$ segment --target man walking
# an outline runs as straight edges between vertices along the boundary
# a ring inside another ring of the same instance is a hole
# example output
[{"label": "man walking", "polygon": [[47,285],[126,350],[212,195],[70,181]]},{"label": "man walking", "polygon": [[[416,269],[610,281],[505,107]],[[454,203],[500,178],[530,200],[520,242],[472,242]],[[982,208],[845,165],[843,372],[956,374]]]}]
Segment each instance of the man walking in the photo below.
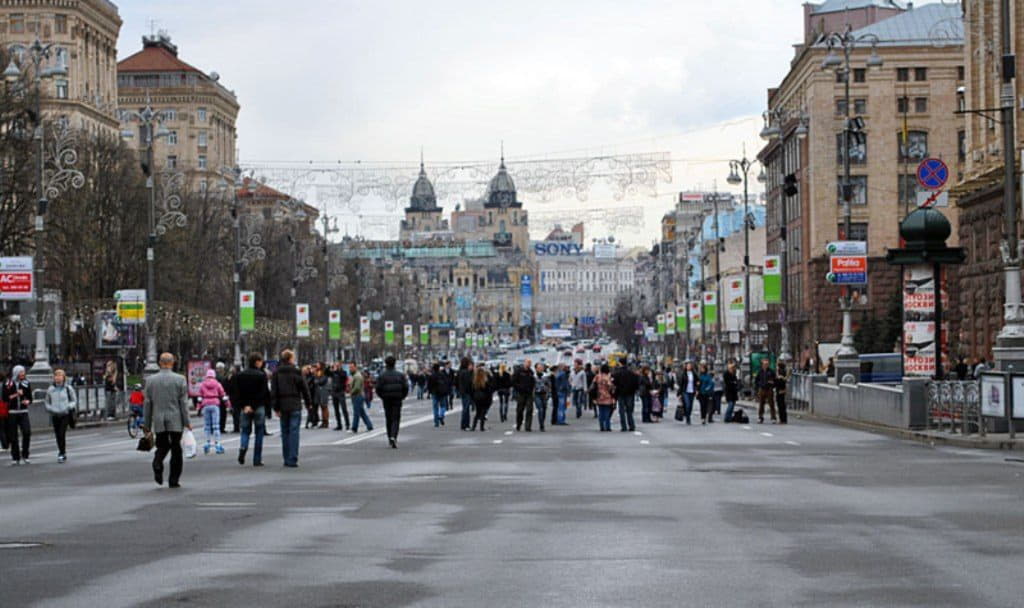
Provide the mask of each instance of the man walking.
[{"label": "man walking", "polygon": [[516,399],[516,432],[521,430],[525,417],[526,431],[531,432],[533,413],[533,396],[536,380],[532,370],[532,363],[531,359],[526,359],[522,366],[515,368],[512,381]]},{"label": "man walking", "polygon": [[[343,364],[339,362],[334,364],[331,375],[331,395],[336,423],[335,431],[349,430],[350,426],[350,421],[347,403],[346,402],[346,387],[348,380],[348,376],[344,369]],[[344,427],[342,424],[342,415],[344,418]]]},{"label": "man walking", "polygon": [[262,467],[262,450],[266,424],[266,413],[270,405],[271,398],[265,373],[263,369],[263,356],[254,352],[248,356],[248,368],[232,377],[235,390],[233,407],[240,410],[241,435],[238,463],[244,466],[251,433],[255,423],[255,443],[253,457],[253,467]]},{"label": "man walking", "polygon": [[158,359],[159,371],[145,381],[144,400],[143,428],[146,433],[154,433],[156,450],[152,464],[155,482],[159,485],[163,484],[164,461],[168,453],[171,454],[168,484],[170,488],[179,488],[183,465],[181,438],[184,429],[192,429],[188,412],[189,404],[188,387],[185,377],[173,371],[175,359],[171,353],[162,353]]},{"label": "man walking", "polygon": [[470,430],[471,418],[471,412],[474,405],[472,397],[473,391],[473,377],[474,365],[472,361],[469,357],[463,357],[458,374],[458,389],[463,409],[461,415],[461,430],[466,431]]},{"label": "man walking", "polygon": [[552,425],[567,425],[566,418],[566,412],[567,404],[571,390],[571,382],[569,370],[567,364],[561,364],[556,367],[553,378],[553,396],[555,400]]},{"label": "man walking", "polygon": [[365,380],[356,363],[352,362],[350,367],[349,395],[352,405],[352,422],[351,429],[352,433],[358,433],[359,423],[361,419],[365,424],[367,431],[373,431],[373,426],[365,407]]},{"label": "man walking", "polygon": [[293,351],[286,349],[280,354],[280,365],[273,375],[271,383],[271,397],[273,408],[278,414],[280,422],[282,448],[284,467],[297,468],[301,422],[303,408],[312,404],[309,388],[295,364],[295,356]]},{"label": "man walking", "polygon": [[402,402],[408,396],[409,384],[405,375],[395,370],[396,360],[394,356],[388,356],[385,360],[385,371],[379,375],[376,390],[382,401],[385,414],[387,434],[390,448],[397,449],[397,439],[400,426]]},{"label": "man walking", "polygon": [[626,361],[622,361],[620,366],[612,376],[617,395],[620,417],[620,432],[635,431],[634,411],[635,407],[635,396],[639,386],[639,380],[636,374],[630,370]]},{"label": "man walking", "polygon": [[582,360],[576,359],[574,363],[574,369],[571,376],[570,381],[572,393],[572,400],[575,407],[577,420],[582,416],[584,405],[587,399],[589,387],[586,371],[584,369]]},{"label": "man walking", "polygon": [[776,376],[774,371],[770,369],[770,361],[766,358],[762,358],[760,368],[755,377],[754,385],[757,392],[758,402],[758,413],[759,423],[764,423],[764,412],[766,401],[770,408],[771,419],[774,424],[776,421],[776,410],[773,393],[776,381]]},{"label": "man walking", "polygon": [[536,366],[536,376],[534,392],[534,401],[537,410],[539,429],[542,432],[546,431],[544,425],[547,402],[552,391],[553,385],[550,377],[546,372],[546,366],[539,362]]}]

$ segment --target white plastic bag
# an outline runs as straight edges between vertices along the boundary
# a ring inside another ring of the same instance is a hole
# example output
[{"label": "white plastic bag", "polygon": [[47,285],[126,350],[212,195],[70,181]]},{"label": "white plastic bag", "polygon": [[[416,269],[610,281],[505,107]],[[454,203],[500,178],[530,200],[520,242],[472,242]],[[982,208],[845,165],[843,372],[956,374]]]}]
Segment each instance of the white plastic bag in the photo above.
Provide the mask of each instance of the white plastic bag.
[{"label": "white plastic bag", "polygon": [[185,429],[181,438],[181,444],[185,457],[190,459],[195,457],[197,453],[197,441],[191,429]]}]

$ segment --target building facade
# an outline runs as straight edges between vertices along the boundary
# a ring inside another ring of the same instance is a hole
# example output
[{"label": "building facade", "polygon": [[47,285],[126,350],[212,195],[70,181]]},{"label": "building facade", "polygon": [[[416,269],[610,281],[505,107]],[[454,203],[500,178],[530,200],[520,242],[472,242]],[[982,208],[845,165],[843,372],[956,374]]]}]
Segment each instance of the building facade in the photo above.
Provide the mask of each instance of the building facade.
[{"label": "building facade", "polygon": [[205,73],[178,58],[178,48],[166,33],[143,37],[141,50],[117,64],[118,104],[123,111],[121,127],[124,133],[131,134],[130,145],[141,151],[146,148],[146,134],[141,126],[130,121],[128,111],[138,111],[148,105],[164,114],[163,126],[169,131],[167,136],[154,140],[154,160],[157,170],[166,168],[186,172],[200,192],[213,185],[213,180],[222,168],[233,168],[236,164],[236,121],[240,106],[234,93],[221,84],[217,72]]},{"label": "building facade", "polygon": [[0,43],[17,57],[20,69],[30,68],[31,62],[25,50],[37,40],[44,44],[53,43],[48,66],[61,65],[67,69],[66,76],[42,80],[43,115],[60,120],[70,127],[90,134],[114,137],[118,136],[116,67],[117,61],[117,41],[122,22],[116,6],[107,0],[0,0]]},{"label": "building facade", "polygon": [[[964,84],[962,22],[959,5],[931,4],[913,8],[886,2],[886,11],[877,11],[879,2],[862,2],[842,16],[853,25],[867,23],[850,33],[862,41],[851,51],[850,72],[822,68],[830,52],[820,31],[805,31],[807,43],[797,46],[792,66],[780,85],[768,91],[769,127],[777,133],[758,154],[767,174],[768,254],[780,254],[784,199],[786,203],[787,317],[794,354],[805,353],[817,342],[839,342],[842,318],[836,301],[840,290],[824,281],[828,270],[827,243],[846,237],[867,242],[869,276],[867,288],[854,299],[854,326],[867,319],[887,316],[892,300],[900,294],[900,270],[884,263],[885,250],[899,246],[898,222],[929,195],[918,187],[915,171],[921,160],[933,156],[945,161],[954,177],[965,169],[962,147],[965,120],[956,111],[962,106],[958,88]],[[840,188],[844,171],[844,154],[850,157],[852,194],[850,235],[844,234],[844,213]],[[863,139],[851,138],[849,148],[844,150],[844,127],[847,115],[863,119]],[[957,228],[959,211],[941,197],[937,207]],[[798,195],[783,198],[784,176],[791,174],[797,178]],[[813,8],[804,23],[814,25],[823,23]],[[778,314],[771,314],[773,335],[778,335]],[[833,10],[820,17],[835,26]],[[884,61],[880,67],[871,65],[874,52]],[[846,100],[844,77],[849,79],[850,97]],[[837,3],[827,2],[823,6],[834,10]]]}]

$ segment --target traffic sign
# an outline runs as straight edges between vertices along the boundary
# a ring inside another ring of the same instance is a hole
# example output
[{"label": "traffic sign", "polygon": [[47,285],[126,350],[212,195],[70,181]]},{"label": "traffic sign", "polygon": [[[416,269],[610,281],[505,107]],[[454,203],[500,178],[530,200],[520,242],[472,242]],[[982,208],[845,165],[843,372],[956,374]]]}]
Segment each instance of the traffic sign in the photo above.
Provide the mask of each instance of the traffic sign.
[{"label": "traffic sign", "polygon": [[867,283],[867,257],[863,255],[847,255],[845,256],[834,256],[830,258],[830,271],[826,277],[829,282],[838,285],[862,285]]},{"label": "traffic sign", "polygon": [[33,257],[2,257],[0,261],[0,300],[31,300],[33,296]]},{"label": "traffic sign", "polygon": [[826,248],[826,252],[830,255],[848,256],[849,255],[867,255],[866,241],[858,241],[847,240],[839,241],[829,242]]},{"label": "traffic sign", "polygon": [[922,187],[931,190],[936,190],[941,188],[945,185],[949,178],[949,169],[945,162],[940,159],[934,158],[925,158],[918,166],[916,174],[918,182]]},{"label": "traffic sign", "polygon": [[146,321],[146,290],[136,289],[117,290],[114,295],[116,302],[116,309],[118,320],[123,324],[144,324]]}]

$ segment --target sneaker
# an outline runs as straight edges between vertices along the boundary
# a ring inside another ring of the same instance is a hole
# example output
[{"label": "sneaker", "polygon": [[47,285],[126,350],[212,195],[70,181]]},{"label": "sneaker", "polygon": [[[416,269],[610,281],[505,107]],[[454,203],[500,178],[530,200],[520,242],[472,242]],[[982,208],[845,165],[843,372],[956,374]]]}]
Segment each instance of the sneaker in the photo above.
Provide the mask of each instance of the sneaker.
[{"label": "sneaker", "polygon": [[26,458],[23,459],[23,464],[26,465],[30,465],[31,463],[30,459],[26,457]]},{"label": "sneaker", "polygon": [[22,463],[18,460],[15,460],[11,462],[9,466],[20,466],[21,464]]},{"label": "sneaker", "polygon": [[62,454],[60,456],[59,454],[57,460],[58,462],[59,463],[65,463],[66,461],[66,456]]},{"label": "sneaker", "polygon": [[211,448],[212,447],[208,444],[204,446],[203,450],[204,454],[209,454]]},{"label": "sneaker", "polygon": [[225,451],[222,445],[217,445],[215,449],[215,453],[219,455],[224,455]]}]

